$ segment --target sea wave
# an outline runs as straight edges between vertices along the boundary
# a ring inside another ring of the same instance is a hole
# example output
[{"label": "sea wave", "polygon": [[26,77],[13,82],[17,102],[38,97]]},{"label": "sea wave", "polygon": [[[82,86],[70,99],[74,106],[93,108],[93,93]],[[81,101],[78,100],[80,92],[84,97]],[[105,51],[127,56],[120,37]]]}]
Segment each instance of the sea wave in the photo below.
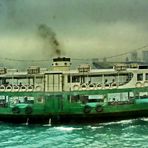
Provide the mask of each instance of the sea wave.
[{"label": "sea wave", "polygon": [[0,148],[55,148],[90,148],[94,147],[105,148],[107,147],[112,148],[112,147],[117,148],[127,147],[134,148],[140,147],[145,148],[147,147],[148,131],[148,119],[146,118],[138,118],[140,119],[126,120],[116,122],[104,123],[84,125],[65,125],[55,126],[33,125],[15,125],[2,123],[0,126],[1,131],[0,134]]}]

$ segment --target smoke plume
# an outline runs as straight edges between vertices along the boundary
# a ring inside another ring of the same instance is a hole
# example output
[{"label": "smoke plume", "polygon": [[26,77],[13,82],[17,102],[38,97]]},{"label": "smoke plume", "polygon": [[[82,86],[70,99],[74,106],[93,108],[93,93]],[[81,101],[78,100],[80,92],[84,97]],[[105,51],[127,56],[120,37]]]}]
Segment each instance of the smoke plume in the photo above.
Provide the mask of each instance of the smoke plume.
[{"label": "smoke plume", "polygon": [[61,52],[60,45],[56,37],[55,31],[54,33],[51,28],[44,24],[41,24],[38,28],[39,34],[45,42],[50,49],[51,46],[52,53],[56,56],[61,56]]}]

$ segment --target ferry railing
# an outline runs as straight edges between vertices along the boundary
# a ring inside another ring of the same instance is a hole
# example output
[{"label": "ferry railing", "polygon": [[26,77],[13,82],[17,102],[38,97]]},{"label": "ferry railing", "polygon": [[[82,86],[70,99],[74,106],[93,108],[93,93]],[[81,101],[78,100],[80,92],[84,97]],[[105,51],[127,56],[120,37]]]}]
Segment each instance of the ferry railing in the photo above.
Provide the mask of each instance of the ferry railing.
[{"label": "ferry railing", "polygon": [[36,85],[36,87],[35,87],[32,85],[20,85],[22,86],[18,85],[12,85],[8,84],[10,85],[0,85],[0,92],[27,92],[38,91],[42,91],[43,89],[41,85]]}]

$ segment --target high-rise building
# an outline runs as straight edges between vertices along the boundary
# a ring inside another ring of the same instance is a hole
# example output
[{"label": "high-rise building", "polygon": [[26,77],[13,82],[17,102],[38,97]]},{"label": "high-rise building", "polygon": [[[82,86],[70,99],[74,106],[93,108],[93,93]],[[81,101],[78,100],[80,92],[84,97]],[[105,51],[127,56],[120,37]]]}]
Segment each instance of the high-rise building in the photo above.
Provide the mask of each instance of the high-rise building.
[{"label": "high-rise building", "polygon": [[131,53],[131,61],[138,61],[138,55],[136,51],[135,51]]},{"label": "high-rise building", "polygon": [[143,60],[144,62],[148,62],[148,51],[142,51]]}]

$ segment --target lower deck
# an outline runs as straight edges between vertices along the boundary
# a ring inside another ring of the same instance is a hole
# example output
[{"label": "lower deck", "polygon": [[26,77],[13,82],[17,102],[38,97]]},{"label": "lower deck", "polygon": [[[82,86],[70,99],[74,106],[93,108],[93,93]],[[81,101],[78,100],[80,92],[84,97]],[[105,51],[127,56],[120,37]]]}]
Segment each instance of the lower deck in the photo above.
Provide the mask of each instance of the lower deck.
[{"label": "lower deck", "polygon": [[131,89],[98,90],[82,91],[60,92],[55,93],[35,92],[0,92],[0,121],[23,122],[37,123],[40,122],[69,122],[73,121],[77,122],[84,121],[82,122],[96,121],[98,122],[114,120],[131,118],[142,117],[148,117],[148,88],[135,88]]}]

